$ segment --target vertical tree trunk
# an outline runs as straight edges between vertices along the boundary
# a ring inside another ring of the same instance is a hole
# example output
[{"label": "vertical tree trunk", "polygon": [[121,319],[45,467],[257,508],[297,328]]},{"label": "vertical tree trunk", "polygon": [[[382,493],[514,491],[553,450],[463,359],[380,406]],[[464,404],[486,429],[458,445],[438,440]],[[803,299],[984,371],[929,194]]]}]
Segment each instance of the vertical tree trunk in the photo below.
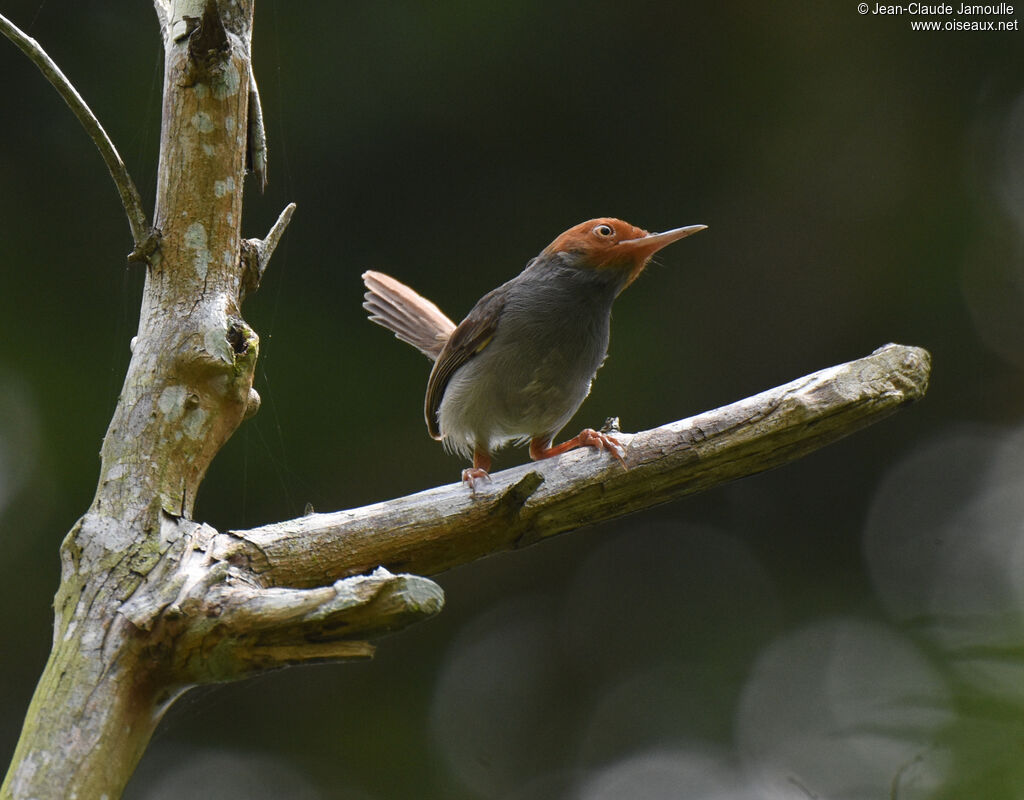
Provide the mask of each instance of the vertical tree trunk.
[{"label": "vertical tree trunk", "polygon": [[33,698],[12,765],[0,793],[4,797],[115,797],[120,794],[166,706],[184,687],[165,656],[175,633],[170,626],[146,628],[124,616],[123,605],[159,573],[164,557],[179,551],[197,528],[190,520],[198,487],[214,455],[258,401],[251,387],[259,340],[239,315],[244,276],[240,230],[248,110],[252,5],[249,0],[222,4],[157,0],[165,47],[163,114],[155,220],[160,242],[149,258],[139,328],[124,386],[102,447],[100,479],[93,504],[62,543],[62,581],[55,600],[55,630],[52,651]]}]

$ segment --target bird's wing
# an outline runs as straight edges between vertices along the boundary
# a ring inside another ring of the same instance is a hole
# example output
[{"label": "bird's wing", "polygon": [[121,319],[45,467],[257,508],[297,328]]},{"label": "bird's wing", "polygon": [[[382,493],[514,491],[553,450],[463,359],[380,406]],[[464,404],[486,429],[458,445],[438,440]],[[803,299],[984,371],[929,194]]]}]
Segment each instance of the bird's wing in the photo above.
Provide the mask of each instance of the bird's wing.
[{"label": "bird's wing", "polygon": [[425,415],[428,431],[434,439],[441,439],[437,415],[446,388],[454,372],[486,347],[493,337],[498,325],[501,311],[505,303],[505,286],[496,289],[481,298],[466,317],[454,330],[436,360],[428,381],[425,403]]},{"label": "bird's wing", "polygon": [[456,326],[436,305],[399,281],[381,272],[368,271],[361,275],[368,291],[364,295],[363,308],[368,311],[370,320],[392,331],[397,338],[414,346],[432,360],[437,359]]}]

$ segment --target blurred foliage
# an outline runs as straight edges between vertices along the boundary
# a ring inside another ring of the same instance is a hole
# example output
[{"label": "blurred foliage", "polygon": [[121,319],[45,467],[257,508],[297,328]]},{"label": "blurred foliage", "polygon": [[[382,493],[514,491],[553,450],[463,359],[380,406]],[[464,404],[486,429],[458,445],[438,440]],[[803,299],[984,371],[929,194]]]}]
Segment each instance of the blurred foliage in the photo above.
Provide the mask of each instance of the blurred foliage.
[{"label": "blurred foliage", "polygon": [[[922,404],[800,463],[670,507],[442,575],[449,606],[437,620],[382,643],[374,663],[301,669],[188,695],[169,713],[128,792],[131,798],[288,796],[334,798],[758,798],[1012,798],[1024,781],[1022,631],[1020,474],[1024,383],[1024,53],[1020,33],[912,33],[908,18],[859,15],[853,3],[453,2],[259,2],[254,47],[271,149],[268,193],[247,192],[245,235],[262,236],[287,201],[299,209],[246,316],[261,335],[261,413],[243,426],[211,468],[196,514],[217,527],[240,527],[379,500],[457,478],[461,465],[427,438],[420,416],[427,361],[364,320],[359,273],[372,266],[409,282],[456,318],[570,224],[607,213],[653,230],[704,222],[710,230],[669,250],[616,304],[611,354],[572,428],[619,414],[627,431],[675,420],[896,341],[931,348],[936,372]],[[10,611],[0,672],[0,750],[9,754],[49,645],[59,540],[92,499],[99,446],[126,367],[143,280],[138,267],[125,265],[129,230],[99,155],[33,65],[0,41],[0,69],[6,88],[0,163],[0,603]],[[154,14],[146,3],[2,1],[2,12],[40,41],[79,88],[118,145],[146,199],[154,195],[163,60]],[[526,453],[510,450],[498,465],[521,462]]]}]

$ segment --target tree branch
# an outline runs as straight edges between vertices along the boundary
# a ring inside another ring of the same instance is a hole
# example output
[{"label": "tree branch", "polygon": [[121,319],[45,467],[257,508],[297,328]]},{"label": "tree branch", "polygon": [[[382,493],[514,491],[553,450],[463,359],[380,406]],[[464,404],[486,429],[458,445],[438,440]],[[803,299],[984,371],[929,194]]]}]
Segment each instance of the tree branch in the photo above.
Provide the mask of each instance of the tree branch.
[{"label": "tree branch", "polygon": [[627,471],[607,456],[585,450],[495,474],[490,485],[474,493],[460,483],[353,510],[304,517],[251,530],[219,533],[209,526],[163,515],[159,529],[160,552],[117,615],[134,630],[146,632],[149,646],[165,654],[159,662],[163,683],[170,687],[232,680],[293,664],[370,657],[373,648],[363,639],[389,633],[436,614],[445,602],[441,588],[427,578],[391,570],[433,574],[498,551],[527,546],[557,534],[616,517],[786,463],[872,423],[923,396],[928,384],[930,356],[919,348],[889,345],[862,359],[827,369],[713,411],[634,435],[616,434],[626,445]]},{"label": "tree branch", "polygon": [[135,247],[133,253],[141,252],[147,245],[151,233],[140,195],[111,139],[79,93],[37,41],[28,36],[0,13],[0,31],[22,51],[40,70],[61,96],[80,122],[98,149],[116,185],[129,222]]},{"label": "tree branch", "polygon": [[258,86],[250,62],[249,83],[249,124],[247,150],[247,168],[255,175],[261,194],[265,191],[268,178],[268,152],[265,127],[261,101]]},{"label": "tree branch", "polygon": [[498,551],[519,548],[566,531],[615,518],[787,463],[886,417],[926,393],[931,356],[924,349],[889,344],[863,359],[828,368],[736,403],[635,435],[615,434],[626,446],[627,472],[609,456],[584,448],[557,458],[502,471],[475,493],[456,483],[370,506],[333,513],[316,514],[248,530],[226,532],[214,538],[210,549],[215,558],[248,566],[265,586],[307,587],[327,584],[344,576],[365,573],[381,565],[390,570],[432,575]]},{"label": "tree branch", "polygon": [[284,208],[264,239],[247,239],[242,241],[242,280],[241,291],[242,299],[258,289],[267,266],[289,223],[297,206],[293,201]]},{"label": "tree branch", "polygon": [[263,588],[222,581],[209,594],[189,593],[185,603],[170,607],[160,621],[166,627],[174,629],[179,618],[185,623],[175,643],[169,670],[181,680],[191,684],[231,681],[292,665],[371,658],[375,648],[364,639],[390,633],[435,615],[442,609],[445,597],[440,587],[429,579],[413,575],[395,575],[380,567],[371,574],[343,579],[326,586],[307,589]]}]

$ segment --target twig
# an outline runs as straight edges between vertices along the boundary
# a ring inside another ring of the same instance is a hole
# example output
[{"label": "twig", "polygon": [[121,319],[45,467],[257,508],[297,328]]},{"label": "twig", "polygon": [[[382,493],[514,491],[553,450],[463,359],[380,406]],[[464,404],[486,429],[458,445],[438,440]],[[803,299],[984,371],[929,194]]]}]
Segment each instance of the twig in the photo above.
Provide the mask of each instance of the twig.
[{"label": "twig", "polygon": [[264,193],[268,178],[268,155],[266,133],[260,96],[251,62],[250,61],[249,80],[249,89],[248,138],[246,151],[248,168],[255,175],[260,192]]},{"label": "twig", "polygon": [[264,239],[247,239],[242,241],[242,260],[243,264],[241,292],[243,300],[258,289],[267,266],[287,227],[296,208],[296,204],[292,202],[285,207]]},{"label": "twig", "polygon": [[293,201],[284,208],[265,238],[263,238],[261,259],[264,269],[276,248],[288,225],[297,206]]},{"label": "twig", "polygon": [[881,419],[925,395],[929,379],[930,355],[920,348],[889,345],[862,359],[832,367],[713,411],[630,436],[617,433],[626,446],[627,471],[609,456],[587,449],[493,474],[492,481],[474,493],[461,484],[442,486],[413,495],[347,511],[311,515],[258,528],[217,534],[210,546],[213,557],[249,567],[265,586],[307,587],[328,584],[342,576],[366,573],[381,564],[392,571],[430,575],[499,551],[523,547],[553,535],[617,517],[785,464]]},{"label": "twig", "polygon": [[99,150],[116,185],[130,225],[136,252],[143,248],[150,235],[149,226],[140,195],[111,139],[84,100],[56,64],[37,42],[0,14],[0,31],[21,50],[39,69],[55,88],[78,119]]}]

